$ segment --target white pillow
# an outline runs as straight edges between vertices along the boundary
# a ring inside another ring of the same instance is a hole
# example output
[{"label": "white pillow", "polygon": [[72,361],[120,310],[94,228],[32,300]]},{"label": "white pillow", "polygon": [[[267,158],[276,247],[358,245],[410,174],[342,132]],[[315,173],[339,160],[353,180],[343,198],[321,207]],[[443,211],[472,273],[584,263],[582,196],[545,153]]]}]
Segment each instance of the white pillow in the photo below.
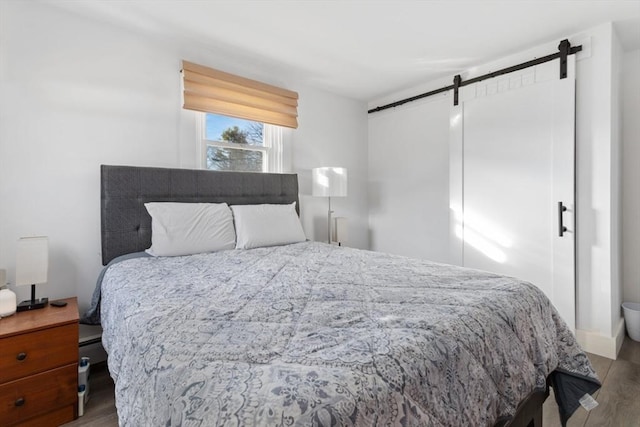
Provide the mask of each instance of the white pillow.
[{"label": "white pillow", "polygon": [[305,241],[306,237],[295,209],[295,203],[284,205],[263,204],[259,205],[231,205],[233,213],[237,237],[236,249],[247,249],[260,247],[281,245]]},{"label": "white pillow", "polygon": [[153,202],[144,204],[152,219],[152,245],[146,252],[154,256],[177,256],[231,249],[235,248],[235,233],[231,211],[226,203],[217,204],[209,203],[189,203]]}]

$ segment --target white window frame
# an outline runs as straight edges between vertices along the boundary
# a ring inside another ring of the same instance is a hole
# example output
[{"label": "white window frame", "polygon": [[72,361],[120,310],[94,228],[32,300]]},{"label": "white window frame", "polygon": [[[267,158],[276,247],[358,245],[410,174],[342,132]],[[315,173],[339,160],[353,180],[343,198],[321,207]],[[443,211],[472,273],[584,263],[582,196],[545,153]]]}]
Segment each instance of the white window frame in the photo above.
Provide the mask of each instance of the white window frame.
[{"label": "white window frame", "polygon": [[256,145],[238,146],[240,145],[222,141],[210,140],[205,138],[206,134],[206,113],[199,113],[198,128],[198,138],[200,142],[200,165],[202,169],[207,169],[207,149],[209,146],[236,150],[259,151],[263,153],[262,172],[283,173],[283,135],[282,128],[278,126],[263,123],[263,146]]}]

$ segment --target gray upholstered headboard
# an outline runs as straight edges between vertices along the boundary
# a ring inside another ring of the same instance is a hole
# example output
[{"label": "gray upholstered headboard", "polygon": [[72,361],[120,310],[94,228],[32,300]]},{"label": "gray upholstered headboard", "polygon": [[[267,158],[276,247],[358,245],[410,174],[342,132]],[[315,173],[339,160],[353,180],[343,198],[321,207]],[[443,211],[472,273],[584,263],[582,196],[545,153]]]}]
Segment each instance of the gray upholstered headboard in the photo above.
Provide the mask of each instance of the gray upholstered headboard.
[{"label": "gray upholstered headboard", "polygon": [[[101,215],[102,261],[104,266],[117,256],[144,250],[151,246],[151,219],[143,203],[154,201],[167,202],[204,202],[236,204],[286,204],[298,201],[298,182],[296,174],[247,173],[243,172],[218,172],[214,171],[101,165]],[[299,203],[296,203],[296,209],[299,214]]]}]

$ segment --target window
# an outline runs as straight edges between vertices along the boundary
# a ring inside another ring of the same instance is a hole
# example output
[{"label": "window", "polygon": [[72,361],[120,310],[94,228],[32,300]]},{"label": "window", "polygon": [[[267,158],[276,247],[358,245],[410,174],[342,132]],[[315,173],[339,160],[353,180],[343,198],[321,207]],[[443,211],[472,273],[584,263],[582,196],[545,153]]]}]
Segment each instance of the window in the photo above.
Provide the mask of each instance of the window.
[{"label": "window", "polygon": [[268,172],[282,172],[282,133],[279,127],[258,122],[210,113],[203,113],[203,167],[210,170],[227,171]]},{"label": "window", "polygon": [[298,96],[297,92],[231,74],[183,60],[181,72],[183,77],[183,108],[200,112],[199,116],[202,123],[198,132],[202,135],[199,139],[202,146],[201,163],[203,168],[217,170],[267,172],[283,173],[283,128],[298,128],[297,114]]}]

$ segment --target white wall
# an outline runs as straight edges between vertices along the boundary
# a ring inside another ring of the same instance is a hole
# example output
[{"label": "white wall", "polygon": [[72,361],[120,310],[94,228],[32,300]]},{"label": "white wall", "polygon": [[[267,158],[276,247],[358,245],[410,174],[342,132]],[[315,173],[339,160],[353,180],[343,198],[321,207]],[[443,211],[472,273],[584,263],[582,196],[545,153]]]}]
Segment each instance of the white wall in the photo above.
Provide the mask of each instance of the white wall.
[{"label": "white wall", "polygon": [[440,95],[373,114],[369,118],[369,224],[371,228],[371,249],[441,262],[449,262],[449,174],[449,151],[447,142],[449,135],[448,119],[451,96]]},{"label": "white wall", "polygon": [[616,94],[613,90],[614,82],[614,35],[612,25],[607,23],[589,31],[591,43],[591,57],[578,63],[577,78],[576,132],[577,174],[577,316],[578,339],[591,351],[611,357],[611,348],[605,353],[601,347],[611,345],[609,338],[620,341],[617,336],[622,324],[620,308],[617,302],[620,286],[618,269],[617,248],[619,240],[619,205],[615,189],[617,172],[614,168],[619,140],[612,137],[620,117],[613,117]]},{"label": "white wall", "polygon": [[621,206],[621,159],[622,137],[621,132],[622,112],[622,81],[621,77],[623,53],[622,46],[615,30],[612,25],[611,44],[611,162],[610,168],[611,228],[611,291],[610,310],[611,335],[616,336],[616,328],[622,325],[620,321],[622,310],[621,306],[623,293],[621,275],[621,251],[622,247],[621,226],[622,213]]},{"label": "white wall", "polygon": [[[365,104],[309,88],[276,64],[184,41],[161,39],[96,21],[47,5],[30,2],[0,2],[0,267],[7,267],[10,282],[14,279],[15,243],[20,236],[47,235],[50,240],[50,283],[39,286],[38,296],[59,298],[77,295],[82,310],[87,307],[101,266],[100,247],[99,164],[124,164],[169,167],[196,167],[199,151],[196,135],[196,113],[181,109],[180,60],[186,59],[298,91],[300,95],[299,129],[287,133],[287,144],[293,152],[287,155],[287,163],[304,178],[309,168],[343,160],[349,169],[351,196],[335,207],[343,210],[349,218],[355,244],[366,248],[366,163],[357,160],[366,157],[366,112]],[[307,235],[316,236],[312,218],[325,216],[325,211],[302,198],[301,208]],[[17,289],[19,300],[28,298],[28,286]],[[307,191],[301,179],[301,193]]]},{"label": "white wall", "polygon": [[[615,138],[618,117],[612,103],[617,102],[612,75],[614,71],[613,56],[618,48],[611,24],[605,24],[568,38],[573,45],[583,44],[585,51],[577,55],[576,149],[577,199],[577,319],[578,337],[588,350],[613,357],[619,343],[620,319],[619,298],[620,282],[618,272],[619,216],[618,182],[616,177],[619,139]],[[463,80],[557,51],[559,39],[487,64],[483,64],[462,74]],[[371,102],[369,108],[450,84],[452,79],[444,79]],[[448,145],[448,138],[428,138],[414,141],[409,149],[419,156],[425,151],[439,153]],[[379,154],[375,137],[370,135],[370,182],[374,183],[380,175],[393,173],[394,164],[382,172],[375,160]],[[405,121],[390,122],[386,132],[399,131],[401,125],[404,133],[422,134],[425,118],[413,118],[412,124]],[[393,203],[407,203],[426,194],[425,188],[432,184],[433,178],[422,177],[415,193]],[[439,222],[448,220],[441,207],[424,205],[423,217]],[[448,135],[448,119],[430,123],[429,135]],[[416,223],[399,221],[397,234],[409,236]],[[437,247],[447,247],[449,236],[443,233],[428,243]],[[383,221],[376,217],[372,224],[372,235],[378,234],[378,224],[394,221],[390,215]],[[416,247],[427,237],[416,232],[407,247]],[[391,251],[397,248],[389,243],[379,246],[376,241],[376,250]],[[439,113],[441,117],[448,117],[449,104],[443,104],[448,111]],[[371,125],[379,120],[374,112],[370,117]],[[406,175],[418,172],[414,165],[414,170],[401,172]],[[375,204],[385,205],[389,200],[377,200]],[[438,179],[448,179],[448,171]],[[415,251],[411,255],[420,256],[421,252]]]},{"label": "white wall", "polygon": [[640,49],[624,53],[622,60],[621,80],[622,84],[622,250],[622,266],[623,300],[633,302],[640,303],[640,78]]},{"label": "white wall", "polygon": [[344,98],[339,99],[335,96],[323,91],[307,87],[300,91],[299,114],[300,127],[294,134],[292,145],[294,172],[298,173],[299,179],[302,223],[308,238],[321,241],[327,241],[327,218],[328,202],[327,198],[311,197],[311,168],[325,166],[346,167],[348,175],[348,197],[332,197],[331,206],[335,217],[346,217],[348,222],[348,235],[347,246],[365,249],[369,247],[368,233],[367,176],[367,115],[365,103]]}]

